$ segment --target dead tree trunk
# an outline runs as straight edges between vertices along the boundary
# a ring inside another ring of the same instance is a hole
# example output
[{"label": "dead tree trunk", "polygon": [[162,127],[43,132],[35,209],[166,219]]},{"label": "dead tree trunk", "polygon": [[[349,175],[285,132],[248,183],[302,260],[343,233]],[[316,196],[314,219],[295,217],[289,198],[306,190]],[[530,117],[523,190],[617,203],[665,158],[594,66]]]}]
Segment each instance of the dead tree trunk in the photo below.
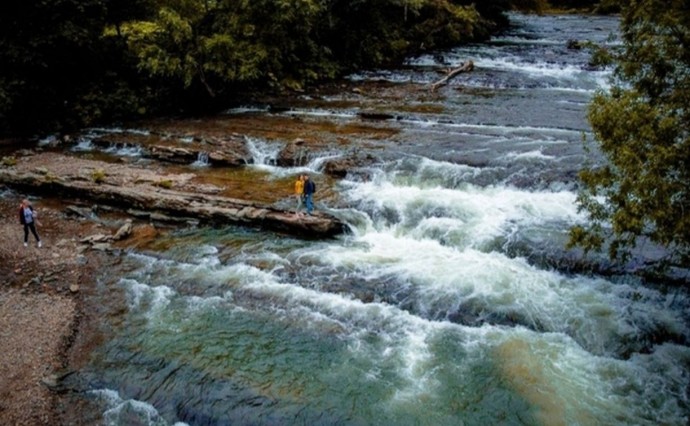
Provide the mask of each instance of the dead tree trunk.
[{"label": "dead tree trunk", "polygon": [[449,81],[460,73],[472,71],[474,67],[473,61],[469,60],[458,67],[454,69],[448,71],[447,75],[445,77],[431,85],[431,90],[434,91],[440,87],[448,83]]}]

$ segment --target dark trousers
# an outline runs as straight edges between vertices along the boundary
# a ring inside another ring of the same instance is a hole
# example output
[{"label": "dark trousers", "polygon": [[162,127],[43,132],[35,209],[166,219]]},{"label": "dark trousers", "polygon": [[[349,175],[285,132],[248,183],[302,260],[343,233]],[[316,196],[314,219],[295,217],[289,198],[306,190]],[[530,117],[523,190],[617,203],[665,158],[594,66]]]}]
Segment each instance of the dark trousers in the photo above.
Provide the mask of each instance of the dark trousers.
[{"label": "dark trousers", "polygon": [[312,194],[310,193],[306,194],[305,193],[304,199],[306,206],[307,214],[311,215],[313,208],[313,203]]},{"label": "dark trousers", "polygon": [[38,242],[40,239],[35,228],[35,224],[36,223],[32,222],[30,223],[24,224],[24,243],[28,242],[29,229],[32,233]]}]

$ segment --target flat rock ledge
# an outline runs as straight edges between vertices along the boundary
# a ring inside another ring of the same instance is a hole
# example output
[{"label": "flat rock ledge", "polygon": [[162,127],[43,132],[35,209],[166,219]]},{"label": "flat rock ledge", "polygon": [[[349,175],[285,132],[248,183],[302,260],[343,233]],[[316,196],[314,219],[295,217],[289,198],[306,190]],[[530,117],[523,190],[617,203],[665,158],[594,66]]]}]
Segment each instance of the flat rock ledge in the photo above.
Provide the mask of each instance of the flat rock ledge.
[{"label": "flat rock ledge", "polygon": [[53,196],[57,195],[109,205],[127,210],[138,209],[155,214],[157,213],[175,217],[185,217],[197,219],[200,223],[241,225],[279,231],[306,238],[328,238],[344,233],[347,229],[344,223],[337,218],[322,212],[318,212],[311,216],[298,216],[293,212],[250,201],[207,194],[192,193],[144,185],[129,186],[95,182],[76,178],[47,178],[44,173],[7,168],[0,168],[0,183],[19,190]]}]

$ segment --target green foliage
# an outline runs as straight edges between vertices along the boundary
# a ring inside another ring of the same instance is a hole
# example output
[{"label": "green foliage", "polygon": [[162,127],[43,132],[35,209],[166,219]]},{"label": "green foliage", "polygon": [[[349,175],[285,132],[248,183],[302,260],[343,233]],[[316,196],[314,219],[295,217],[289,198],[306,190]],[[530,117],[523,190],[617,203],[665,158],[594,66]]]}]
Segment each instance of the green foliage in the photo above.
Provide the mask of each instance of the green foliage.
[{"label": "green foliage", "polygon": [[589,249],[600,249],[607,241],[609,254],[613,258],[626,259],[634,247],[644,241],[650,241],[668,248],[667,262],[679,264],[690,261],[690,109],[690,12],[684,1],[645,0],[629,2],[623,10],[622,31],[625,50],[615,58],[617,65],[614,86],[608,93],[598,92],[590,106],[589,119],[606,161],[604,165],[584,170],[580,175],[583,185],[579,198],[580,207],[589,214],[591,222],[588,226],[575,228],[571,233],[571,242]]},{"label": "green foliage", "polygon": [[105,170],[104,170],[100,168],[92,171],[91,178],[92,176],[92,181],[98,184],[104,183],[106,176]]},{"label": "green foliage", "polygon": [[591,54],[591,58],[588,64],[593,67],[605,67],[613,65],[615,60],[614,56],[615,52],[613,52],[608,48],[604,46],[598,45],[592,42],[585,42],[583,46],[590,50]]},{"label": "green foliage", "polygon": [[540,14],[550,8],[549,2],[546,0],[512,0],[511,3],[513,8],[517,10],[528,12],[534,12]]},{"label": "green foliage", "polygon": [[257,90],[300,90],[313,83],[334,78],[357,69],[398,64],[406,55],[485,38],[507,23],[503,12],[510,7],[509,1],[475,2],[468,0],[252,0],[62,0],[58,1],[20,2],[0,12],[0,133],[29,134],[33,132],[65,131],[94,123],[165,111],[198,111],[204,108],[223,108],[242,92],[250,94]]},{"label": "green foliage", "polygon": [[44,175],[43,181],[51,183],[57,182],[61,180],[60,177],[49,171]]},{"label": "green foliage", "polygon": [[60,1],[35,1],[3,4],[0,14],[0,133],[27,133],[46,128],[53,128],[73,120],[69,113],[74,101],[82,95],[88,85],[99,73],[96,65],[99,37],[105,12],[103,0],[64,0]]},{"label": "green foliage", "polygon": [[539,14],[551,11],[595,11],[602,14],[615,13],[619,11],[619,0],[510,0],[511,8],[525,12],[534,12]]},{"label": "green foliage", "polygon": [[[485,37],[498,27],[491,20],[483,18],[470,2],[463,6],[444,0],[390,0],[373,2],[361,1],[354,2],[303,0],[266,0],[246,1],[220,0],[212,2],[196,0],[160,0],[158,4],[157,14],[146,20],[136,20],[120,24],[118,33],[125,39],[128,50],[136,60],[138,69],[152,86],[163,87],[166,94],[185,93],[196,99],[216,99],[220,102],[232,96],[236,91],[266,88],[301,90],[305,85],[326,79],[331,79],[345,72],[364,67],[382,66],[399,62],[406,55],[419,50],[455,44]],[[489,8],[494,17],[502,16],[503,9]]]},{"label": "green foliage", "polygon": [[11,156],[5,156],[0,160],[0,164],[1,164],[8,167],[15,166],[17,163],[17,161],[15,157]]},{"label": "green foliage", "polygon": [[620,0],[602,0],[597,3],[594,9],[595,12],[599,14],[608,14],[619,13],[620,11],[621,4]]},{"label": "green foliage", "polygon": [[579,9],[591,7],[595,6],[598,0],[549,0],[552,6],[561,8],[574,9]]},{"label": "green foliage", "polygon": [[171,189],[173,185],[173,182],[170,180],[165,179],[167,180],[161,180],[154,183],[155,186],[166,189]]}]

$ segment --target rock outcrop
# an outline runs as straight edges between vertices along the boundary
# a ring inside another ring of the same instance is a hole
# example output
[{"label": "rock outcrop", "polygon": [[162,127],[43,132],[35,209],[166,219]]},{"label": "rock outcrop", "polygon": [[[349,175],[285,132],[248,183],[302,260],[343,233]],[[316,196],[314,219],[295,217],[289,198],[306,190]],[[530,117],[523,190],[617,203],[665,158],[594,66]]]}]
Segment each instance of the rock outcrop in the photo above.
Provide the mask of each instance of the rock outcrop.
[{"label": "rock outcrop", "polygon": [[100,148],[109,149],[119,149],[134,148],[138,149],[142,157],[154,159],[158,161],[181,164],[191,164],[202,159],[212,166],[223,166],[236,167],[244,165],[251,161],[251,156],[244,141],[236,138],[226,140],[206,139],[191,143],[187,146],[177,146],[173,144],[152,143],[138,143],[134,140],[129,140],[125,142],[115,139],[111,136],[107,137],[93,138],[92,143]]},{"label": "rock outcrop", "polygon": [[[118,207],[124,211],[135,210],[147,211],[151,216],[158,214],[174,217],[184,217],[196,219],[201,223],[222,224],[235,224],[270,229],[308,238],[330,237],[343,233],[346,229],[344,223],[335,217],[319,211],[312,216],[297,216],[291,211],[279,209],[262,203],[210,194],[189,192],[172,188],[176,179],[184,180],[186,175],[166,175],[157,177],[149,170],[130,170],[124,165],[104,165],[108,172],[104,180],[97,181],[89,177],[88,171],[101,164],[82,160],[82,164],[72,167],[80,173],[64,170],[59,174],[37,172],[34,168],[22,168],[8,167],[0,168],[0,183],[18,189],[29,192],[63,196]],[[72,158],[56,156],[52,162],[75,162]],[[169,185],[160,185],[160,182],[174,182]]]}]

